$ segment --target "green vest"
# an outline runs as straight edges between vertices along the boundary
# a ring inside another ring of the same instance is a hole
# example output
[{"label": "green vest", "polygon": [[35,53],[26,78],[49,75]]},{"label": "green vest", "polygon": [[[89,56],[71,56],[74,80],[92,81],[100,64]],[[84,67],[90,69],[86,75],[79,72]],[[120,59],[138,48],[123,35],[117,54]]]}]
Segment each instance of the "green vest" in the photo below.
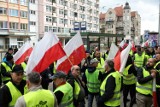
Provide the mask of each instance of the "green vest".
[{"label": "green vest", "polygon": [[100,58],[100,62],[98,64],[96,68],[103,73],[105,72],[104,64],[105,62],[103,58]]},{"label": "green vest", "polygon": [[137,67],[143,67],[145,55],[143,53],[140,57],[136,52],[135,57],[135,58],[134,62]]},{"label": "green vest", "polygon": [[[2,64],[5,68],[7,73],[8,72],[11,72],[12,70],[7,64],[3,62]],[[2,79],[3,81],[12,80],[10,79],[12,78],[8,77],[3,76]]]},{"label": "green vest", "polygon": [[36,91],[31,91],[28,93],[24,95],[24,99],[26,104],[26,107],[53,107],[55,103],[55,99],[52,93],[50,92],[52,91],[41,89],[40,89]]},{"label": "green vest", "polygon": [[104,80],[101,85],[100,90],[100,95],[102,96],[104,94],[105,90],[105,86],[107,85],[106,82],[109,77],[112,76],[115,78],[115,82],[116,86],[114,90],[114,94],[112,98],[104,103],[106,106],[119,106],[120,104],[120,96],[121,82],[121,76],[118,71],[114,72],[113,72],[108,75]]},{"label": "green vest", "polygon": [[[151,80],[146,83],[142,84],[138,83],[138,80],[136,86],[136,91],[140,93],[146,95],[150,95],[148,94],[152,95],[153,82],[152,84],[152,82],[154,81]],[[144,78],[151,75],[150,74],[150,73],[143,68],[143,76]]]},{"label": "green vest", "polygon": [[[155,68],[160,64],[160,60],[159,63],[158,61],[154,67]],[[160,88],[160,85],[156,84],[156,88]],[[157,69],[157,70],[160,75],[160,69]]]},{"label": "green vest", "polygon": [[74,89],[74,97],[77,101],[78,99],[78,97],[80,93],[80,89],[81,90],[79,85],[77,81],[75,79],[74,84],[75,88]]},{"label": "green vest", "polygon": [[[21,65],[23,67],[24,73],[27,65],[25,62],[22,62]],[[26,80],[26,75],[24,75],[23,79]]]},{"label": "green vest", "polygon": [[132,72],[132,74],[128,74],[128,71],[131,66],[133,65],[131,64],[129,65],[124,69],[123,74],[123,84],[127,85],[131,85],[136,83],[136,78]]},{"label": "green vest", "polygon": [[54,75],[56,72],[56,62],[54,62],[53,65],[54,65],[53,70]]},{"label": "green vest", "polygon": [[23,68],[23,70],[25,70],[27,65],[25,62],[22,62],[21,65]]},{"label": "green vest", "polygon": [[99,90],[100,86],[100,81],[98,79],[99,74],[99,70],[96,69],[93,73],[89,73],[87,68],[85,73],[87,80],[87,87],[89,92],[93,93],[97,93],[101,90]]},{"label": "green vest", "polygon": [[67,83],[56,88],[56,91],[55,89],[54,93],[58,91],[61,91],[64,95],[59,106],[60,107],[74,107],[73,104],[73,88],[72,87],[69,83],[65,82]]},{"label": "green vest", "polygon": [[[6,85],[7,86],[8,86],[12,99],[13,100],[9,103],[9,107],[14,107],[15,104],[17,100],[20,96],[22,96],[21,92],[12,84],[13,83],[9,81]],[[27,91],[27,87],[24,87],[24,95]]]}]

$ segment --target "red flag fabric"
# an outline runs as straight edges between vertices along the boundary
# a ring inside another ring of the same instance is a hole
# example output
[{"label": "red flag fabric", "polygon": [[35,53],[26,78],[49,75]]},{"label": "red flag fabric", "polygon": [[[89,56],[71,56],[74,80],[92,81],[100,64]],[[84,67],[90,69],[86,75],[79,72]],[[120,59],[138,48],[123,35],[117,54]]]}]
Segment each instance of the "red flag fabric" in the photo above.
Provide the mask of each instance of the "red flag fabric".
[{"label": "red flag fabric", "polygon": [[65,51],[67,56],[65,56],[57,61],[57,70],[62,70],[64,72],[69,73],[67,72],[71,69],[72,65],[76,65],[81,64],[79,63],[83,60],[82,59],[86,57],[85,50],[81,36],[79,32],[65,45],[64,50]]},{"label": "red flag fabric", "polygon": [[29,58],[26,69],[27,74],[33,71],[41,73],[39,72],[41,72],[47,68],[50,64],[59,59],[63,57],[64,55],[65,57],[65,53],[59,42],[59,40],[57,36],[50,32],[46,33],[45,33],[44,37],[37,43],[33,49],[33,50]]},{"label": "red flag fabric", "polygon": [[125,66],[126,62],[128,58],[129,53],[131,49],[131,45],[129,42],[129,45],[123,50],[121,52],[119,51],[114,59],[114,66],[115,70],[120,71],[118,72],[123,72],[123,70]]},{"label": "red flag fabric", "polygon": [[32,44],[30,42],[26,42],[16,53],[13,57],[14,59],[15,64],[22,64],[20,63],[24,62],[25,59],[28,55],[29,57],[31,53],[33,49],[33,48]]},{"label": "red flag fabric", "polygon": [[135,45],[132,41],[132,47],[131,49],[134,53],[136,50]]}]

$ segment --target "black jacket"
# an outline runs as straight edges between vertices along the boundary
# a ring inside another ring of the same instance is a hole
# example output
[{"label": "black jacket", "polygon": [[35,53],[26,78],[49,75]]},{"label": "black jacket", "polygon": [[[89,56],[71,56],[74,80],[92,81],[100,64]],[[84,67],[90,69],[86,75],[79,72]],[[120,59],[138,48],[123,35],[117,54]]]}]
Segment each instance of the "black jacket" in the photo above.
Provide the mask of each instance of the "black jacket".
[{"label": "black jacket", "polygon": [[[10,92],[8,86],[4,85],[0,90],[0,107],[8,107],[10,102],[12,101],[11,93]],[[12,81],[11,81],[16,88],[20,91],[23,96],[24,94],[24,88],[26,84],[26,81],[24,80],[22,80],[20,84],[21,85],[17,85]]]}]

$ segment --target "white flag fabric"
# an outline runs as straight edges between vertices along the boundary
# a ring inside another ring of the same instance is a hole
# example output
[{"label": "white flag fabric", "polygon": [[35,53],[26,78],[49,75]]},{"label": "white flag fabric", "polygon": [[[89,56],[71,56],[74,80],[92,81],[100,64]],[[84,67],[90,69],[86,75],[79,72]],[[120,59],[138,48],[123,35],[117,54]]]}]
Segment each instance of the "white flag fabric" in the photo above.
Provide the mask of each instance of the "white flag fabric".
[{"label": "white flag fabric", "polygon": [[45,33],[44,37],[37,43],[33,49],[33,50],[29,58],[27,65],[26,70],[25,70],[27,74],[33,71],[41,73],[39,72],[41,72],[47,68],[50,64],[57,60],[61,58],[65,55],[65,53],[63,49],[60,44],[58,37],[51,32],[47,32],[49,33]]},{"label": "white flag fabric", "polygon": [[125,40],[121,41],[122,42],[118,45],[123,48],[123,47],[125,44]]},{"label": "white flag fabric", "polygon": [[29,42],[27,42],[14,54],[16,55],[13,55],[14,60],[15,64],[22,64],[20,63],[24,62],[25,59],[28,55],[29,57],[33,49],[33,45]]},{"label": "white flag fabric", "polygon": [[121,63],[121,64],[119,72],[123,72],[124,69],[128,58],[129,54],[130,51],[132,46],[130,42],[129,42],[128,46],[121,52],[121,57],[120,55],[121,59],[120,57]]},{"label": "white flag fabric", "polygon": [[109,60],[113,60],[119,49],[116,45],[112,42],[109,53],[107,59]]}]

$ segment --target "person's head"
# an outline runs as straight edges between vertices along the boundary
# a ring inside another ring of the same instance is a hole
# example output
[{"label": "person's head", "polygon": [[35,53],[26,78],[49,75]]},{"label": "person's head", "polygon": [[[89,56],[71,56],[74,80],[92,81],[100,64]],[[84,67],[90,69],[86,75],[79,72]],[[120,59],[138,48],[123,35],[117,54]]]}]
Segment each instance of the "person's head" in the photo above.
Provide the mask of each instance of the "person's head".
[{"label": "person's head", "polygon": [[9,54],[13,54],[13,48],[9,48],[8,51]]},{"label": "person's head", "polygon": [[75,65],[71,67],[71,72],[74,77],[78,77],[80,74],[80,67],[77,65]]},{"label": "person's head", "polygon": [[146,65],[148,69],[149,68],[153,68],[154,67],[156,63],[156,59],[154,58],[149,58]]},{"label": "person's head", "polygon": [[90,66],[93,67],[97,67],[99,62],[96,58],[92,59],[90,61]]},{"label": "person's head", "polygon": [[7,54],[6,59],[7,62],[11,62],[12,64],[13,60],[13,56],[11,54]]},{"label": "person's head", "polygon": [[105,71],[107,72],[111,70],[112,69],[114,69],[114,62],[111,60],[106,60],[105,63]]},{"label": "person's head", "polygon": [[40,86],[41,82],[41,77],[39,73],[37,72],[32,72],[28,74],[27,75],[27,85],[28,89],[29,89],[34,86]]},{"label": "person's head", "polygon": [[85,52],[86,54],[86,58],[90,57],[90,51],[86,50]]},{"label": "person's head", "polygon": [[52,78],[55,85],[57,87],[66,82],[66,79],[67,75],[62,71],[57,71],[53,76]]},{"label": "person's head", "polygon": [[142,54],[141,47],[137,47],[137,52],[140,56]]},{"label": "person's head", "polygon": [[96,58],[100,58],[100,51],[95,51],[95,56]]},{"label": "person's head", "polygon": [[160,54],[156,54],[156,60],[157,62],[160,61]]},{"label": "person's head", "polygon": [[15,84],[19,85],[23,78],[23,75],[24,71],[22,66],[20,65],[14,65],[13,70],[12,68],[11,76],[12,80]]}]

